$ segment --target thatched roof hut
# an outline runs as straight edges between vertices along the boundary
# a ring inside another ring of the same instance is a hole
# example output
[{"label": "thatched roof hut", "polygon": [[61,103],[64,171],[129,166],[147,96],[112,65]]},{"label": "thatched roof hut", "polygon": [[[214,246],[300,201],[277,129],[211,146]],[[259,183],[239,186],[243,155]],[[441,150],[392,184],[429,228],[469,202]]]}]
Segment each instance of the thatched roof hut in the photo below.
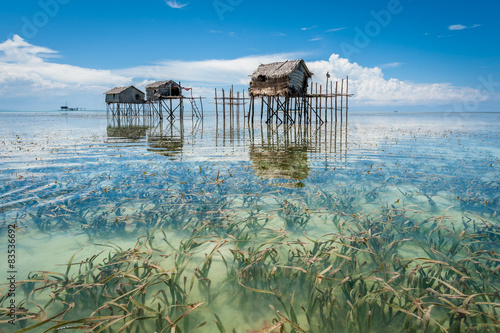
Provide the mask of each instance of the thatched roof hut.
[{"label": "thatched roof hut", "polygon": [[307,91],[308,81],[313,75],[309,70],[303,60],[279,62],[268,64],[261,64],[253,74],[251,78],[249,92],[251,96],[280,96],[297,97],[305,95]]},{"label": "thatched roof hut", "polygon": [[146,88],[147,100],[150,101],[158,100],[161,97],[182,96],[182,89],[180,85],[172,80],[167,81],[158,81],[147,85]]},{"label": "thatched roof hut", "polygon": [[106,92],[105,91],[106,99],[106,103],[130,103],[137,104],[144,103],[145,94],[141,91],[133,86],[129,86],[125,87],[116,87]]}]

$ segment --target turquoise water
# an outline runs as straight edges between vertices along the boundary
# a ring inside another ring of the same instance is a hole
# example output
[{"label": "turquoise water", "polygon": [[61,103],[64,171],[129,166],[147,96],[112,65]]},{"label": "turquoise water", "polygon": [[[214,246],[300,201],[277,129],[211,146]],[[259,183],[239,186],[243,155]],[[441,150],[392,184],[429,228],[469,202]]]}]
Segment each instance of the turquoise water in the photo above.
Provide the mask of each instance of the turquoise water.
[{"label": "turquoise water", "polygon": [[[107,118],[103,112],[1,112],[0,117],[0,244],[7,249],[8,225],[16,224],[16,266],[18,319],[31,317],[15,324],[16,328],[32,325],[70,308],[63,318],[72,332],[118,320],[105,330],[116,332],[132,318],[145,318],[129,324],[131,331],[170,331],[173,321],[182,332],[257,332],[265,328],[315,332],[418,331],[483,329],[498,330],[500,238],[499,199],[500,113],[350,113],[348,123],[286,126],[249,125],[243,118],[225,122],[209,112],[203,121],[189,118],[171,122],[148,118]],[[133,290],[138,281],[148,281],[135,299],[121,290]],[[62,315],[41,326],[46,329],[63,322]],[[160,285],[151,282],[162,268],[165,272]],[[104,278],[104,269],[111,265],[117,274]],[[52,281],[59,286],[32,291]],[[7,266],[7,252],[3,249],[0,263]],[[9,301],[4,287],[2,301],[5,309]],[[161,300],[157,296],[161,289],[170,290]],[[131,271],[138,279],[126,277]],[[109,318],[88,320],[91,316]]]}]

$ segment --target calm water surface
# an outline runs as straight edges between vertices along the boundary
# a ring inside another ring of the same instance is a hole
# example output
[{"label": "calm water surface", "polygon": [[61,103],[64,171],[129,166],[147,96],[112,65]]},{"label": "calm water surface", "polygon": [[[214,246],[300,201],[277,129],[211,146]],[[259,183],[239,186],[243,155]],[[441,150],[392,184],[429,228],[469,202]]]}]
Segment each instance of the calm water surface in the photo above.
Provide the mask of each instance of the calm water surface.
[{"label": "calm water surface", "polygon": [[[198,332],[231,332],[257,332],[266,327],[285,325],[286,331],[329,332],[330,326],[346,332],[385,331],[391,326],[394,331],[423,331],[424,327],[465,330],[469,327],[495,330],[498,319],[500,211],[500,113],[351,113],[348,122],[306,126],[268,126],[259,122],[250,127],[245,120],[215,119],[215,114],[208,114],[203,121],[189,118],[172,122],[146,118],[109,118],[103,112],[0,112],[0,178],[1,266],[7,266],[7,225],[16,223],[16,281],[44,275],[33,271],[61,273],[78,280],[93,254],[97,265],[110,260],[112,254],[136,248],[137,257],[124,256],[135,263],[149,260],[168,272],[169,281],[177,280],[182,300],[161,301],[154,297],[162,287],[153,284],[139,301],[150,309],[169,309],[172,320],[182,314],[172,304],[196,308],[178,323],[180,331],[188,333],[204,322]],[[76,298],[76,287],[45,307],[49,317],[62,311],[73,300],[77,305],[64,320],[123,314],[124,310],[92,312],[115,296],[88,303]],[[25,299],[34,287],[18,287],[15,301],[30,313],[41,313],[35,302],[43,306],[50,302],[52,290],[44,289]],[[118,297],[131,289],[135,280],[118,275],[106,280]],[[169,327],[168,320],[159,321],[153,317],[131,326],[133,331],[154,331]],[[468,302],[484,304],[461,313],[469,319],[458,319],[457,310],[472,294]],[[128,302],[130,318],[144,316],[148,311]],[[128,321],[123,319],[107,329],[115,332]],[[480,272],[467,260],[470,255],[485,270]],[[15,324],[17,328],[37,323],[32,319]],[[92,282],[81,278],[78,285]],[[3,308],[7,307],[4,287]],[[143,280],[154,276],[144,273]]]}]

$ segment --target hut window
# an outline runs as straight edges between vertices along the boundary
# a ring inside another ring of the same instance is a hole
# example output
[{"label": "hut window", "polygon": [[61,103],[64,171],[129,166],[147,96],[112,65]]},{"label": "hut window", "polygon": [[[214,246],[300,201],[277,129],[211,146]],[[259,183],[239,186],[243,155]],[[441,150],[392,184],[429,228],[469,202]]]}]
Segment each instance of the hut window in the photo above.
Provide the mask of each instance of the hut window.
[{"label": "hut window", "polygon": [[139,94],[136,94],[135,97],[136,100],[139,100],[140,98]]},{"label": "hut window", "polygon": [[259,75],[257,79],[257,81],[264,82],[268,79],[267,78],[265,75]]}]

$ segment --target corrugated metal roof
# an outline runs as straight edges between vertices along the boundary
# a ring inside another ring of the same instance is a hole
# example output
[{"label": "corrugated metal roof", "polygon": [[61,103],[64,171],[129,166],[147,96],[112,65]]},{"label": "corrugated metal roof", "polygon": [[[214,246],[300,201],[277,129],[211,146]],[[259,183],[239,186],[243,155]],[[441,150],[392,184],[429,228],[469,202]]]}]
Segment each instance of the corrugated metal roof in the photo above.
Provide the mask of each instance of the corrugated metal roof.
[{"label": "corrugated metal roof", "polygon": [[132,86],[122,87],[116,87],[104,93],[105,94],[107,95],[112,94],[119,94],[124,91],[130,88],[132,88],[142,93],[144,93],[135,87],[131,85]]}]

